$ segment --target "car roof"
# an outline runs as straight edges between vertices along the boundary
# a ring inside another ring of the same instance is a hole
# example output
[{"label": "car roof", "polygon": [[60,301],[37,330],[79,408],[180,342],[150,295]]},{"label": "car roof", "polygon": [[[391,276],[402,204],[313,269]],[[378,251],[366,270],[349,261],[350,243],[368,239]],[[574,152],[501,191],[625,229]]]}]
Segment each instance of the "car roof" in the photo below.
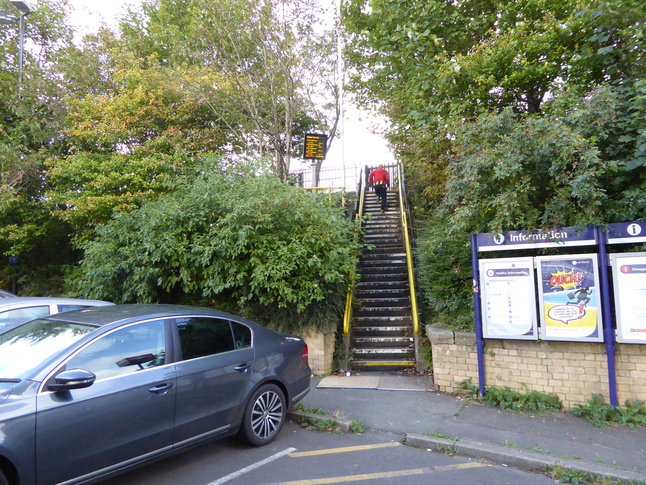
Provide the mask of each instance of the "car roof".
[{"label": "car roof", "polygon": [[53,297],[20,297],[17,296],[13,297],[0,299],[0,311],[13,308],[19,308],[31,306],[48,305],[54,304],[63,305],[85,305],[89,306],[112,305],[112,303],[104,301]]},{"label": "car roof", "polygon": [[7,291],[3,290],[0,289],[0,298],[14,298],[18,296],[14,294]]},{"label": "car roof", "polygon": [[169,318],[197,314],[237,320],[252,323],[240,317],[216,310],[190,306],[165,304],[122,304],[108,306],[94,307],[43,317],[43,319],[61,321],[97,326],[103,326],[119,322],[126,323],[144,318]]}]

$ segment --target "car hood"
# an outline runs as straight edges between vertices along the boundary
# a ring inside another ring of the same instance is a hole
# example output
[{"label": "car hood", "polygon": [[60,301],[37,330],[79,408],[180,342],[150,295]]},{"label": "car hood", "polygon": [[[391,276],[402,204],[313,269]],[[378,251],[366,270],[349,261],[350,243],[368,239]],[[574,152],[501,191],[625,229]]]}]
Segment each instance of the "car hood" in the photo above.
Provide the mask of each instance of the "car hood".
[{"label": "car hood", "polygon": [[15,387],[16,383],[21,381],[17,379],[4,379],[0,378],[0,404],[6,400],[12,393]]},{"label": "car hood", "polygon": [[7,399],[7,398],[11,393],[13,389],[13,385],[8,387],[6,385],[2,384],[0,384],[0,404]]}]

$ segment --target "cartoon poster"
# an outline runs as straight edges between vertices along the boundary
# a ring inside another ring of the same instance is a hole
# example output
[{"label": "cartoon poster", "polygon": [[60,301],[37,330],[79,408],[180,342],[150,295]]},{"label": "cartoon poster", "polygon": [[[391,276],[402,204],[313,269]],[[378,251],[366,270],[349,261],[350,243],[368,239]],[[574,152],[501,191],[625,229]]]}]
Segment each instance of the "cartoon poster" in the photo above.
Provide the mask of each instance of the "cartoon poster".
[{"label": "cartoon poster", "polygon": [[586,254],[582,255],[536,257],[538,271],[542,332],[542,339],[548,340],[602,342],[604,337],[601,328],[601,315],[596,254]]},{"label": "cartoon poster", "polygon": [[636,253],[610,254],[613,273],[615,304],[617,319],[617,341],[624,343],[646,343],[646,253]]},{"label": "cartoon poster", "polygon": [[535,296],[535,284],[533,258],[505,258],[486,260],[480,260],[480,286],[482,293],[482,311],[483,333],[485,338],[537,340],[538,336],[537,332]]}]

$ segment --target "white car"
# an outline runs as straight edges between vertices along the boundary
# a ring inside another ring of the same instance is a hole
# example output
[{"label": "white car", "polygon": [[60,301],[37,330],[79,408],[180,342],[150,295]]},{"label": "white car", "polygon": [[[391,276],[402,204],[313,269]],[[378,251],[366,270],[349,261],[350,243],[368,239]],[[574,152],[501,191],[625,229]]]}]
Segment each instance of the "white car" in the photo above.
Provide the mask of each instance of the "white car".
[{"label": "white car", "polygon": [[11,297],[0,299],[0,333],[3,333],[12,328],[26,322],[39,318],[58,313],[91,307],[113,305],[112,303],[98,300],[92,300],[46,297]]}]

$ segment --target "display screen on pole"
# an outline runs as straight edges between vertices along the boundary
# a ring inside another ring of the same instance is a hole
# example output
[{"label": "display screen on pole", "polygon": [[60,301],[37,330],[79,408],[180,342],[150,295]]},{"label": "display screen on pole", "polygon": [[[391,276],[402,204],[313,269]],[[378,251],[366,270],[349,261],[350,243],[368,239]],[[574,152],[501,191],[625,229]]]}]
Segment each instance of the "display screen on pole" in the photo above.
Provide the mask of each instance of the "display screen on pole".
[{"label": "display screen on pole", "polygon": [[624,343],[639,343],[646,344],[646,252],[636,253],[610,254],[611,263],[613,270],[614,296],[617,324],[617,341]]},{"label": "display screen on pole", "polygon": [[326,154],[327,142],[328,136],[320,134],[305,134],[304,152],[303,159],[312,159],[316,160],[321,159],[321,160],[325,159]]},{"label": "display screen on pole", "polygon": [[487,338],[535,340],[539,337],[536,328],[537,324],[535,298],[535,284],[533,258],[515,258],[485,259],[479,261],[480,282],[482,305],[483,337]]},{"label": "display screen on pole", "polygon": [[576,255],[536,257],[539,287],[539,301],[542,331],[541,338],[545,340],[578,341],[599,342],[603,341],[601,310],[601,304],[598,292],[599,288],[597,274],[597,254],[582,254]]}]

